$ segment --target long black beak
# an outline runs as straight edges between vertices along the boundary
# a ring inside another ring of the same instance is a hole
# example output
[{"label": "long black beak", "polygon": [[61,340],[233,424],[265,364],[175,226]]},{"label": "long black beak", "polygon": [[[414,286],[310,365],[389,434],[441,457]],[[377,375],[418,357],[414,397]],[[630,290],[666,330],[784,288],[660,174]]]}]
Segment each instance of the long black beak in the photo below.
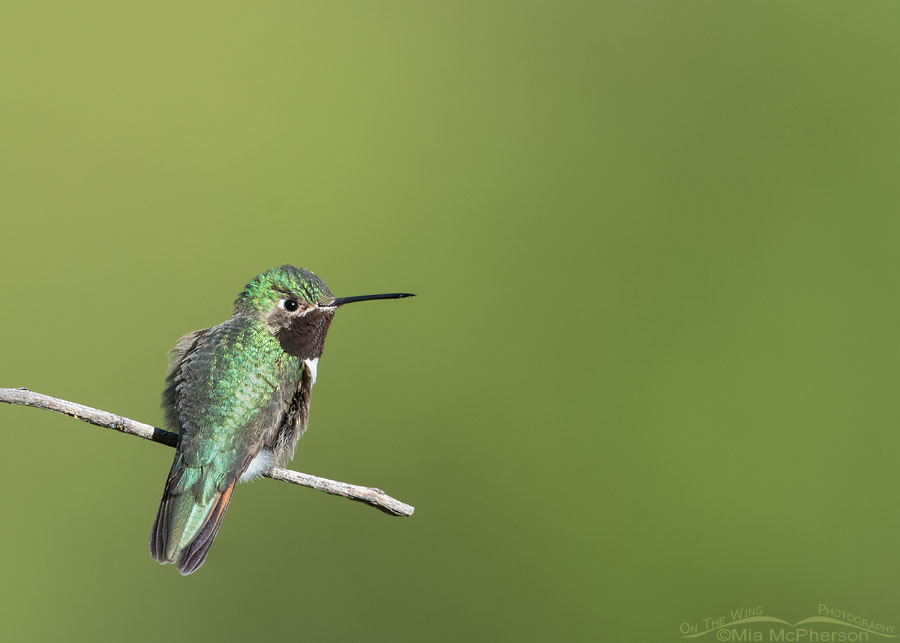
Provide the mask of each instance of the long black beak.
[{"label": "long black beak", "polygon": [[336,307],[355,302],[362,301],[382,299],[395,299],[411,297],[416,295],[409,293],[386,293],[384,294],[364,295],[347,297],[335,298],[329,307]]}]

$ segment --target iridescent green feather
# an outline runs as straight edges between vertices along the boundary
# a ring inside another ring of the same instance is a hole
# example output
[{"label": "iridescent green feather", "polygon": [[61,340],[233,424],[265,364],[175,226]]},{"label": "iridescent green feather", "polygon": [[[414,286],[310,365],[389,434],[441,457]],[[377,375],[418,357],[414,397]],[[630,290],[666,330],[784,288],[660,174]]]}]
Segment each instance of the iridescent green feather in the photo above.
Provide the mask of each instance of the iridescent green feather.
[{"label": "iridescent green feather", "polygon": [[180,364],[174,368],[170,384],[172,405],[169,415],[174,418],[181,435],[178,481],[170,490],[173,502],[166,555],[167,560],[174,560],[182,549],[196,537],[219,494],[235,481],[259,450],[267,430],[289,402],[299,376],[299,359],[286,354],[272,335],[259,320],[237,314],[224,323],[203,333],[183,355]]}]

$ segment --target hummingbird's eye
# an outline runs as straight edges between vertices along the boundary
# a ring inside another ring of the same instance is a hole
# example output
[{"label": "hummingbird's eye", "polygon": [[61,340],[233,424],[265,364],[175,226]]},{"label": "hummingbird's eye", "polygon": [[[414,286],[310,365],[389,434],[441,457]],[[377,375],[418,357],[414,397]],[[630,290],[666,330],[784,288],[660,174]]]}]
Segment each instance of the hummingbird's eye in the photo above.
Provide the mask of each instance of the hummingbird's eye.
[{"label": "hummingbird's eye", "polygon": [[296,312],[299,308],[299,304],[296,300],[288,299],[283,302],[283,306],[286,311],[291,312]]}]

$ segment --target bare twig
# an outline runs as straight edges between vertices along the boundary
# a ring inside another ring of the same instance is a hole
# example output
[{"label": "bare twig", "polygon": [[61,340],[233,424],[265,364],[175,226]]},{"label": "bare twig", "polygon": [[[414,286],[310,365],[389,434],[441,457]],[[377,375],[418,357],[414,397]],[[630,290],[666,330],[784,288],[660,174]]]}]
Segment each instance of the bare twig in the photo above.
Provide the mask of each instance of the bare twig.
[{"label": "bare twig", "polygon": [[[123,432],[172,447],[178,444],[178,435],[131,419],[79,404],[34,392],[24,388],[0,388],[0,402],[29,406],[49,410],[76,418],[89,423]],[[316,489],[328,493],[367,503],[389,514],[399,516],[411,516],[415,508],[389,496],[379,489],[350,484],[282,468],[274,467],[261,474],[266,477]]]}]

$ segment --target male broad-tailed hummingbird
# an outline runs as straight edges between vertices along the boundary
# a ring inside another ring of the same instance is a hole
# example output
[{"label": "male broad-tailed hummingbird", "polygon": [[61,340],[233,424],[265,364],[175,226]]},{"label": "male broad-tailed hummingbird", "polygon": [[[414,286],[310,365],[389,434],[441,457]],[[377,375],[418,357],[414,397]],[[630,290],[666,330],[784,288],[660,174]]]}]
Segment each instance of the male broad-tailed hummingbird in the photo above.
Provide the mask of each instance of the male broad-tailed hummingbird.
[{"label": "male broad-tailed hummingbird", "polygon": [[335,298],[320,277],[305,269],[284,265],[259,274],[248,283],[235,302],[234,314],[221,324],[184,335],[171,352],[163,404],[169,426],[179,432],[180,439],[149,540],[151,555],[161,563],[176,563],[181,574],[191,574],[202,565],[219,528],[237,482],[256,477],[270,467],[285,465],[293,456],[297,441],[307,428],[310,397],[327,331],[338,306],[358,301],[410,297],[408,292]]}]

